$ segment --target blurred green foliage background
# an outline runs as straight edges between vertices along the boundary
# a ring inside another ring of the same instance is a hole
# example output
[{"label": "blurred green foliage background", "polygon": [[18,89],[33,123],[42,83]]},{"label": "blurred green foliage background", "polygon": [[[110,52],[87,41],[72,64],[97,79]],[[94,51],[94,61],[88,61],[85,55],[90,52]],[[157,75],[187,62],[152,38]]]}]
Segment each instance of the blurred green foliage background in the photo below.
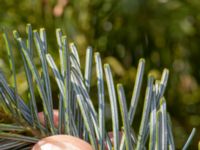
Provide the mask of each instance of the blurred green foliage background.
[{"label": "blurred green foliage background", "polygon": [[[0,0],[0,30],[6,29],[11,37],[12,30],[16,29],[25,35],[25,27],[27,23],[31,23],[34,28],[45,27],[47,31],[47,35],[50,53],[58,58],[58,54],[55,33],[56,28],[62,28],[63,32],[69,37],[69,41],[74,41],[78,48],[83,62],[85,59],[85,50],[88,45],[91,45],[95,51],[99,51],[104,61],[110,63],[115,77],[115,82],[122,82],[125,86],[127,98],[131,98],[138,59],[142,57],[146,59],[146,75],[149,71],[159,80],[163,68],[169,68],[170,72],[170,78],[165,96],[168,104],[168,110],[171,115],[176,144],[178,148],[182,147],[193,127],[197,127],[197,132],[191,149],[197,149],[198,141],[200,138],[200,68],[200,0],[117,0],[24,0]],[[5,45],[2,36],[0,38],[0,67],[9,78],[10,72],[9,72],[7,60],[5,56]],[[22,96],[27,89],[27,85],[24,81],[25,74],[21,72],[23,68],[20,61],[17,60],[19,91]],[[19,56],[16,49],[15,53],[16,61]],[[140,118],[135,120],[136,127]],[[14,48],[16,46],[13,40]],[[142,94],[141,99],[145,97]]]}]

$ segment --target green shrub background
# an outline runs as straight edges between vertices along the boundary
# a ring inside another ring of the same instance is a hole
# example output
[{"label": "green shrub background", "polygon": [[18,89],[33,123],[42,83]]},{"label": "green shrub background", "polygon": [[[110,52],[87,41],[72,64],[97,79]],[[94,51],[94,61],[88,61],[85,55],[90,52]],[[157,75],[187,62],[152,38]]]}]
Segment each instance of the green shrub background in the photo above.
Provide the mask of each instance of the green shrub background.
[{"label": "green shrub background", "polygon": [[[56,0],[0,0],[0,31],[7,30],[12,41],[14,50],[17,46],[12,37],[12,30],[16,29],[25,35],[25,27],[27,23],[31,23],[34,29],[45,27],[47,32],[47,38],[49,46],[49,50],[56,58],[58,55],[55,33],[55,29],[59,27],[67,34],[69,41],[74,41],[78,48],[82,61],[85,61],[85,50],[88,45],[91,45],[95,51],[99,51],[104,61],[110,63],[115,77],[115,82],[122,82],[125,86],[127,98],[131,98],[138,60],[142,57],[146,59],[146,75],[149,71],[159,80],[163,68],[169,68],[170,72],[170,78],[165,96],[168,104],[168,109],[171,115],[176,144],[178,148],[182,147],[193,127],[197,127],[197,132],[194,140],[191,149],[197,149],[200,131],[200,64],[200,0],[194,0],[133,0],[70,0],[66,6],[62,15],[59,17],[54,16],[53,9],[57,2]],[[0,38],[0,67],[5,73],[8,79],[10,74],[6,57],[5,45],[2,36]],[[18,69],[18,77],[19,91],[22,97],[27,89],[27,85],[23,80],[25,76],[22,72],[22,66],[20,61],[16,61]],[[20,57],[16,49],[15,53],[16,60]],[[136,126],[140,118],[135,119]],[[145,97],[142,94],[141,99]],[[139,116],[140,110],[137,111]]]}]

